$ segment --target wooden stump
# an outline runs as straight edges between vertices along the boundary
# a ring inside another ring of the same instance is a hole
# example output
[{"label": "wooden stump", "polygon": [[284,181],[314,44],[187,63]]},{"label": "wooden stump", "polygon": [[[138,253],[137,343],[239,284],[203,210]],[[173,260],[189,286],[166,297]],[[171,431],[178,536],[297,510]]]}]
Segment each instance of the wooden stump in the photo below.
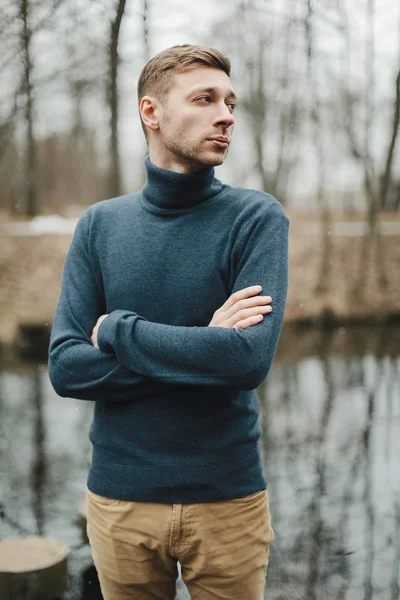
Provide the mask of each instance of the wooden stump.
[{"label": "wooden stump", "polygon": [[69,552],[68,547],[60,540],[32,536],[32,537],[9,539],[0,542],[0,600],[54,600],[62,596],[67,586],[67,559]]}]

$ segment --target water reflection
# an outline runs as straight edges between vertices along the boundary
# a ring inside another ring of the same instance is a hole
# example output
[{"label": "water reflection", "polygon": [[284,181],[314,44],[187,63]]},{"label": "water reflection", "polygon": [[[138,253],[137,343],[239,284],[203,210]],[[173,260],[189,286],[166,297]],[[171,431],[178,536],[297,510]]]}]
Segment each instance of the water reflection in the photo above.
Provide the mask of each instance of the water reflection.
[{"label": "water reflection", "polygon": [[399,357],[386,355],[387,338],[377,334],[376,354],[340,356],[334,349],[336,342],[333,333],[321,336],[318,357],[309,356],[291,364],[275,364],[273,375],[260,390],[262,410],[264,465],[268,477],[276,537],[272,554],[269,575],[268,598],[341,599],[394,599],[399,597],[399,516],[400,484],[398,460],[400,445],[400,400]]},{"label": "water reflection", "polygon": [[36,523],[37,535],[43,535],[44,525],[44,512],[43,497],[45,488],[47,465],[45,449],[45,431],[43,417],[43,399],[40,372],[36,370],[32,377],[32,396],[31,401],[33,405],[33,445],[35,450],[32,462],[31,473],[31,488],[33,492],[32,504],[32,508]]},{"label": "water reflection", "polygon": [[[395,600],[399,598],[400,523],[400,482],[398,460],[400,445],[400,340],[398,328],[389,331],[360,329],[353,331],[283,333],[274,366],[266,382],[259,388],[264,468],[268,478],[275,539],[272,546],[266,597],[270,600],[321,600],[333,598],[343,600]],[[64,600],[96,600],[100,598],[89,547],[84,543],[78,519],[78,507],[83,498],[88,462],[89,443],[87,437],[93,408],[91,403],[58,398],[51,388],[44,365],[24,365],[8,361],[3,365],[0,378],[0,537],[33,534],[57,536],[73,548],[69,563],[70,585]],[[188,598],[179,581],[178,599]]]}]

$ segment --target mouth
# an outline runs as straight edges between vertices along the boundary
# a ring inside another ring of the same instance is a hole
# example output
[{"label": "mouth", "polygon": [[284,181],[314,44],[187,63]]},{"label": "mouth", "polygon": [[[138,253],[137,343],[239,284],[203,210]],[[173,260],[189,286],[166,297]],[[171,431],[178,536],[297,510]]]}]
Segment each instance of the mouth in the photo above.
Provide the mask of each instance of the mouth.
[{"label": "mouth", "polygon": [[208,141],[212,142],[215,146],[223,148],[227,148],[229,146],[229,142],[230,143],[228,138],[221,136],[220,136],[213,138],[209,138]]}]

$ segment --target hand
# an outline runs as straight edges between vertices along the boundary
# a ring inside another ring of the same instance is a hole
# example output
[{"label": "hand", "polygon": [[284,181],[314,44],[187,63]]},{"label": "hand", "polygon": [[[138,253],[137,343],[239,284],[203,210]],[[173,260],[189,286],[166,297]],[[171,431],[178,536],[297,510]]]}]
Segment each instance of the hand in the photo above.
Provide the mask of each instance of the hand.
[{"label": "hand", "polygon": [[238,291],[231,295],[225,303],[220,308],[216,310],[208,327],[223,327],[228,328],[243,329],[261,322],[264,314],[270,313],[273,309],[269,305],[272,300],[271,296],[255,296],[262,290],[261,286],[252,286]]},{"label": "hand", "polygon": [[98,330],[101,323],[108,315],[109,314],[106,314],[99,317],[94,327],[91,335],[91,339],[92,343],[95,348],[99,348],[97,341]]}]

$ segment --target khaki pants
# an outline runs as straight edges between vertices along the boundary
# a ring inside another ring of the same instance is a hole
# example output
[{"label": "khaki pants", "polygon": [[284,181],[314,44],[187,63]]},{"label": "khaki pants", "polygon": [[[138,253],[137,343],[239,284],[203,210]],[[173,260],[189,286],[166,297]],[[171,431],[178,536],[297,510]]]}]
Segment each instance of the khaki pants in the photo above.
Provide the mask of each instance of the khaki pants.
[{"label": "khaki pants", "polygon": [[193,600],[263,600],[270,544],[274,536],[271,523],[267,490],[262,490],[245,497],[231,500],[206,503],[170,504],[114,500],[95,494],[87,489],[87,531],[103,595],[105,600],[174,600],[176,595],[177,561],[181,563],[183,579]]}]

